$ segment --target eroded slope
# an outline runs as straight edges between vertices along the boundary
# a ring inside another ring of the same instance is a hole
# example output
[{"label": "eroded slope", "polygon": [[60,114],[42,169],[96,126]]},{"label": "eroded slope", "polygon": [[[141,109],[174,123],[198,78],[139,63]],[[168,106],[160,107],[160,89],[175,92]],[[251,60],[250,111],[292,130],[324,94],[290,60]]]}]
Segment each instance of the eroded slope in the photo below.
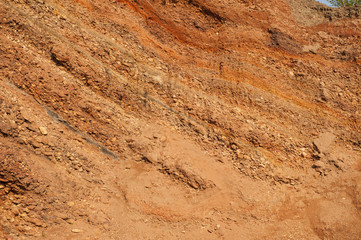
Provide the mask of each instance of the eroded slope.
[{"label": "eroded slope", "polygon": [[351,18],[331,19],[322,12],[306,24],[292,1],[163,1],[89,1],[85,0],[71,1],[14,1],[0,0],[0,99],[1,107],[0,140],[1,158],[0,175],[2,212],[0,237],[19,239],[332,239],[359,239],[361,222],[361,172],[360,20],[351,14]]}]

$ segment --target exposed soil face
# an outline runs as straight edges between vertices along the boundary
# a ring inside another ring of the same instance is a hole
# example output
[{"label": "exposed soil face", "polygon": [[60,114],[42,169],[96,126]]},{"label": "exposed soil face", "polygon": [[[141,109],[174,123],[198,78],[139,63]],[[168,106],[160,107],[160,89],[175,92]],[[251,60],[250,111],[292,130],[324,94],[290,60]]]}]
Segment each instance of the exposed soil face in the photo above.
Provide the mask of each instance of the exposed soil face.
[{"label": "exposed soil face", "polygon": [[322,23],[322,22],[326,22],[348,18],[359,18],[361,13],[361,6],[359,5],[348,7],[336,8],[330,7],[316,1],[310,0],[296,1],[298,0],[287,0],[289,3],[292,10],[292,15],[294,19],[303,25],[307,26],[311,26]]},{"label": "exposed soil face", "polygon": [[143,1],[122,0],[114,1],[0,0],[0,239],[361,239],[361,33],[360,8],[332,9],[313,1],[280,1],[236,0],[216,1],[151,0]]}]

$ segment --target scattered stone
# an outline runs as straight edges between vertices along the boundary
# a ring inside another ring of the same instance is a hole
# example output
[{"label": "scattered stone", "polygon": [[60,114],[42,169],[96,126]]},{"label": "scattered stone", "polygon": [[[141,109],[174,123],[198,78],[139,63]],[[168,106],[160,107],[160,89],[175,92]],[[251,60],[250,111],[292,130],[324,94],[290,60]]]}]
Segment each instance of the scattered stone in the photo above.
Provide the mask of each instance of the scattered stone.
[{"label": "scattered stone", "polygon": [[4,136],[8,136],[12,134],[11,133],[12,130],[9,124],[2,122],[0,122],[0,133],[4,135]]},{"label": "scattered stone", "polygon": [[318,44],[312,45],[307,45],[303,46],[303,52],[307,52],[311,53],[316,54],[320,47],[320,44],[316,43]]},{"label": "scattered stone", "polygon": [[23,115],[24,120],[30,123],[32,122],[33,116],[32,118],[32,113],[31,113],[26,109],[22,109],[21,111],[22,117]]},{"label": "scattered stone", "polygon": [[17,207],[15,205],[11,210],[12,213],[16,216],[20,214],[20,213]]},{"label": "scattered stone", "polygon": [[71,231],[74,233],[81,233],[83,231],[79,229],[72,229]]},{"label": "scattered stone", "polygon": [[313,143],[317,149],[318,152],[320,153],[324,153],[328,151],[330,147],[334,142],[336,138],[337,137],[333,134],[329,132],[325,132],[325,133],[320,134],[318,138],[313,141]]},{"label": "scattered stone", "polygon": [[329,164],[334,166],[335,167],[339,170],[343,170],[345,168],[344,163],[344,161],[342,159],[333,157],[330,157],[328,160],[328,162]]},{"label": "scattered stone", "polygon": [[[23,231],[27,231],[27,232],[31,231],[33,229],[29,226],[24,226]],[[30,233],[26,233],[28,234]]]},{"label": "scattered stone", "polygon": [[74,224],[75,222],[75,220],[71,218],[70,218],[65,221],[69,224]]},{"label": "scattered stone", "polygon": [[329,92],[326,88],[321,88],[321,100],[326,101],[328,101],[331,97],[330,93]]},{"label": "scattered stone", "polygon": [[43,225],[41,221],[39,219],[35,218],[29,218],[28,220],[29,222],[34,224],[36,226],[41,227]]},{"label": "scattered stone", "polygon": [[31,145],[35,148],[40,148],[42,145],[40,142],[33,138],[29,140],[29,144]]},{"label": "scattered stone", "polygon": [[39,127],[40,132],[44,135],[47,135],[48,134],[47,129],[46,127]]},{"label": "scattered stone", "polygon": [[44,151],[43,153],[44,155],[50,157],[48,156],[53,156],[53,153],[50,151]]},{"label": "scattered stone", "polygon": [[157,154],[153,153],[151,153],[144,155],[142,158],[142,160],[148,163],[156,163],[158,161],[158,157]]},{"label": "scattered stone", "polygon": [[54,215],[55,217],[65,220],[69,219],[69,218],[66,214],[57,212],[55,212]]},{"label": "scattered stone", "polygon": [[315,168],[324,168],[325,166],[325,164],[321,161],[316,161],[313,165],[312,167]]}]

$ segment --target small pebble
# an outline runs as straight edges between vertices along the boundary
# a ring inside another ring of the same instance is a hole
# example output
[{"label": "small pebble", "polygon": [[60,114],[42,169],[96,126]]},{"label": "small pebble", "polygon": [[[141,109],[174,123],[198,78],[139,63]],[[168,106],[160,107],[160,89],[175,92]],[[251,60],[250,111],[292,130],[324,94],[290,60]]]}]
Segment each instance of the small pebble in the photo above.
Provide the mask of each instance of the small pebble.
[{"label": "small pebble", "polygon": [[74,224],[75,222],[75,220],[70,218],[65,221],[69,224]]},{"label": "small pebble", "polygon": [[46,127],[39,127],[40,132],[44,135],[47,135],[48,134],[47,129]]}]

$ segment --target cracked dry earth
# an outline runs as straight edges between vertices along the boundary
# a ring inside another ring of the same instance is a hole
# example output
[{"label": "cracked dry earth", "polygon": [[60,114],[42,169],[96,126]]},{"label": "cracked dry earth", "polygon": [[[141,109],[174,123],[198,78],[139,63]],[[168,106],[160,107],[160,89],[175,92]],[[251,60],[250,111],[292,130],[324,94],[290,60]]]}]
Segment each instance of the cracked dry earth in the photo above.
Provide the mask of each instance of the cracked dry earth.
[{"label": "cracked dry earth", "polygon": [[0,239],[281,239],[339,239],[361,240],[361,32],[360,7],[333,9],[312,0],[223,0],[104,0],[0,0]]}]

